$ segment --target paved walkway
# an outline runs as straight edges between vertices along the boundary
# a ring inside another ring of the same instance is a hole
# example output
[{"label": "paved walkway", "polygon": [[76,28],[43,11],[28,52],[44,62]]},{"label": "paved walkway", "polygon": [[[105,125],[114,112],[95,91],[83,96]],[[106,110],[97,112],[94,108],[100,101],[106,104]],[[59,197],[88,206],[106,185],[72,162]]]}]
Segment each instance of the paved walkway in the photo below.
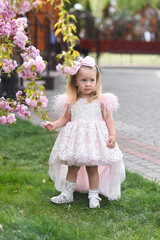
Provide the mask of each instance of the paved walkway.
[{"label": "paved walkway", "polygon": [[[124,155],[124,160],[126,168],[132,171],[136,172],[149,179],[160,183],[160,117],[159,99],[160,79],[160,71],[156,68],[131,68],[110,67],[101,69],[103,92],[112,92],[118,95],[120,102],[120,108],[114,116],[117,132],[117,142]],[[52,97],[58,93],[62,93],[65,88],[65,79],[58,74],[53,72],[52,74],[55,75],[55,86],[54,90],[47,90],[46,94],[49,99],[49,104],[47,108],[48,114],[51,119],[56,119],[56,115],[52,110],[52,103],[51,101]],[[36,118],[32,117],[32,121],[39,124],[41,121]]]},{"label": "paved walkway", "polygon": [[110,91],[115,93],[118,95],[120,103],[120,108],[115,115],[116,128],[118,134],[117,141],[124,155],[124,161],[127,168],[138,173],[151,180],[155,180],[160,183],[160,120],[159,98],[160,80],[160,71],[156,68],[117,68],[106,68],[102,69],[102,82],[104,91]]}]

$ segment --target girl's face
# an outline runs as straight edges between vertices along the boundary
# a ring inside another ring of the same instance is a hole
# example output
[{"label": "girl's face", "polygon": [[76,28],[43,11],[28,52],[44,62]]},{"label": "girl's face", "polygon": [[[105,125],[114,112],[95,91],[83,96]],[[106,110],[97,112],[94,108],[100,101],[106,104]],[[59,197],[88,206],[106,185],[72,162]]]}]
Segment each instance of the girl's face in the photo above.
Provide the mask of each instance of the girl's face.
[{"label": "girl's face", "polygon": [[83,98],[87,97],[96,90],[96,69],[87,67],[81,67],[76,77],[76,85],[78,88],[79,96]]}]

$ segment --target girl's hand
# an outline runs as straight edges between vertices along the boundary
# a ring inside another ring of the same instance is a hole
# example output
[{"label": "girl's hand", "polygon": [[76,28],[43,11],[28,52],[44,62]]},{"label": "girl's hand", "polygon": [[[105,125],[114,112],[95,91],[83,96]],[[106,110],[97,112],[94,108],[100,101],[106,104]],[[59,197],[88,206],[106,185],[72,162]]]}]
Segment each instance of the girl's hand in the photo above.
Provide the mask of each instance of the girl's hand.
[{"label": "girl's hand", "polygon": [[56,127],[54,123],[55,122],[51,122],[47,121],[46,124],[45,122],[43,126],[49,131],[54,131],[52,130],[56,129]]},{"label": "girl's hand", "polygon": [[110,136],[107,142],[107,147],[112,148],[116,147],[115,146],[115,143],[116,139],[115,135],[110,135]]}]

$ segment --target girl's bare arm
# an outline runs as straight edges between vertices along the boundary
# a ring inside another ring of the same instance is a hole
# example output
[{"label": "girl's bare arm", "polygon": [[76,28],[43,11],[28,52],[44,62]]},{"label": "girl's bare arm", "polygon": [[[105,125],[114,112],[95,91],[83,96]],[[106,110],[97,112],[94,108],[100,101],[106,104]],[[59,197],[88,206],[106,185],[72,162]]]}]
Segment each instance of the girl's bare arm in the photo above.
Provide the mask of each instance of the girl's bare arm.
[{"label": "girl's bare arm", "polygon": [[111,148],[115,147],[116,137],[116,132],[114,120],[111,113],[108,109],[104,109],[104,106],[101,107],[102,111],[102,114],[103,118],[106,123],[109,133],[109,138],[107,142],[107,146]]},{"label": "girl's bare arm", "polygon": [[64,126],[70,121],[71,121],[71,115],[69,109],[68,107],[64,115],[60,117],[57,121],[53,122],[47,121],[44,125],[44,126],[48,131],[52,131],[58,128],[60,128]]}]

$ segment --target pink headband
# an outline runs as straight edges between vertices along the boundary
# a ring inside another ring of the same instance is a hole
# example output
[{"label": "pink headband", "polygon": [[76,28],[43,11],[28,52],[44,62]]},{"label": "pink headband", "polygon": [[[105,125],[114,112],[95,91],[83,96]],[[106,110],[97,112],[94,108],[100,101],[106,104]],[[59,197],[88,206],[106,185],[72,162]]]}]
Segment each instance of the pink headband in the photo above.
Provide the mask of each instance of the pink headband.
[{"label": "pink headband", "polygon": [[93,58],[89,56],[88,56],[84,58],[79,61],[74,61],[75,65],[73,65],[72,69],[71,67],[70,75],[75,75],[77,73],[81,66],[94,67],[95,69],[95,62],[94,58]]},{"label": "pink headband", "polygon": [[[57,71],[58,71],[65,75],[67,73],[69,73],[71,75],[75,75],[77,73],[81,66],[84,66],[91,67],[95,68],[95,62],[94,58],[93,58],[89,56],[88,56],[84,58],[80,58],[80,60],[78,61],[74,61],[75,64],[71,67],[62,67],[64,66],[60,64],[59,63],[56,67]],[[62,69],[63,68],[63,71]]]}]

